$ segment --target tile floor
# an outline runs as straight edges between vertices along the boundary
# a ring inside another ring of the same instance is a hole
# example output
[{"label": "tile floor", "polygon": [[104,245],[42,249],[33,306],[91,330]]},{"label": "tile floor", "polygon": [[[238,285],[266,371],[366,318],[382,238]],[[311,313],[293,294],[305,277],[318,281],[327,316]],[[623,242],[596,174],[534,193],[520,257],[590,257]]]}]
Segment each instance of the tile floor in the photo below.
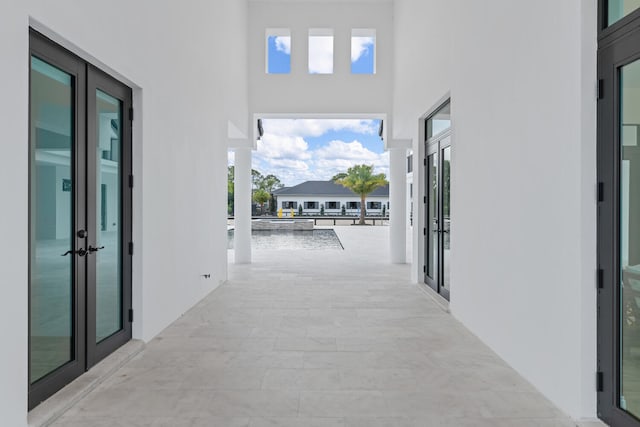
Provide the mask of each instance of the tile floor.
[{"label": "tile floor", "polygon": [[408,282],[408,266],[387,264],[388,227],[337,227],[345,250],[287,251],[256,251],[253,265],[229,265],[229,282],[215,291],[146,346],[148,347],[72,408],[53,425],[61,427],[113,426],[222,427],[417,427],[440,426],[568,427],[574,424],[414,284]]}]

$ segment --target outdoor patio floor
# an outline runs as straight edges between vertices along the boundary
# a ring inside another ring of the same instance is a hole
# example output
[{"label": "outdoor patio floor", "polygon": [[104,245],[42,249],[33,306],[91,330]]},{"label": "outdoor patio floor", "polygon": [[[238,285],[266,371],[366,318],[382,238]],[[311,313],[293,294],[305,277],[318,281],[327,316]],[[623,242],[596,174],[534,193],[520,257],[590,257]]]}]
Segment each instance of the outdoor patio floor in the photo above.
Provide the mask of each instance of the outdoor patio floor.
[{"label": "outdoor patio floor", "polygon": [[153,340],[144,350],[67,412],[53,425],[68,427],[104,426],[239,427],[293,426],[298,427],[395,427],[466,426],[565,427],[577,425],[564,415],[417,286],[409,282],[409,266],[388,264],[388,227],[336,227],[345,250],[283,251],[255,251],[253,265],[229,265],[229,280]]}]

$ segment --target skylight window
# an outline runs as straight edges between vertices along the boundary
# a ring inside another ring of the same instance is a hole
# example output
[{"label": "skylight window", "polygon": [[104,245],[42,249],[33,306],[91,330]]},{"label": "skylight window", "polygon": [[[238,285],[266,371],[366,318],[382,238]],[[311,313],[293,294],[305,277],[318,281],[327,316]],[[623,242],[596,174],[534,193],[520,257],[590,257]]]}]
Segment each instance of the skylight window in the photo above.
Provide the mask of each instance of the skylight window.
[{"label": "skylight window", "polygon": [[291,37],[289,29],[268,29],[266,35],[266,73],[271,74],[289,74],[291,71]]},{"label": "skylight window", "polygon": [[333,56],[334,44],[333,29],[309,29],[309,35],[308,48],[309,54],[308,58],[309,72],[311,74],[333,74]]},{"label": "skylight window", "polygon": [[376,74],[375,58],[376,29],[352,29],[351,46],[351,74]]}]

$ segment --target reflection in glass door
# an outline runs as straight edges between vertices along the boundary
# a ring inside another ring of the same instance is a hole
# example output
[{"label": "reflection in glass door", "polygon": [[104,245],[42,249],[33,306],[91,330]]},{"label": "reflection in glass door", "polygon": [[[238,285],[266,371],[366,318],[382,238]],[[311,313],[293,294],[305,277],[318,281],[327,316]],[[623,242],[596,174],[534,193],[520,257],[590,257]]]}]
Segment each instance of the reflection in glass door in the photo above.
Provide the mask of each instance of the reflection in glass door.
[{"label": "reflection in glass door", "polygon": [[120,152],[122,121],[122,108],[119,100],[97,89],[96,94],[97,111],[96,120],[98,125],[96,154],[96,193],[101,196],[96,198],[96,212],[100,212],[101,224],[97,229],[95,262],[96,266],[96,343],[112,335],[122,328],[122,293],[120,251],[120,180]]},{"label": "reflection in glass door", "polygon": [[30,343],[31,348],[30,371],[30,382],[33,384],[75,358],[74,309],[75,290],[74,259],[74,179],[73,162],[75,157],[74,106],[74,80],[72,75],[32,55],[31,60],[31,100],[32,118],[30,131],[32,144],[31,157],[31,259],[30,265],[31,287],[30,298],[31,302]]},{"label": "reflection in glass door", "polygon": [[437,290],[437,285],[439,272],[438,265],[438,238],[439,240],[438,205],[439,184],[438,175],[439,168],[438,165],[438,150],[431,150],[427,157],[426,168],[426,192],[427,196],[425,229],[426,233],[425,242],[425,282]]}]

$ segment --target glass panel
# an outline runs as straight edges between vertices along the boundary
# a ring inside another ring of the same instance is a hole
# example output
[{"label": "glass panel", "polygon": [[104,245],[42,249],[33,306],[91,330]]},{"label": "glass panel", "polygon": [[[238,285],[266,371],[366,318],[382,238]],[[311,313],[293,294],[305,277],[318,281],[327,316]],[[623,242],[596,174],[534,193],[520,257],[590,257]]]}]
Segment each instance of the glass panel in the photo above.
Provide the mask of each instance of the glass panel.
[{"label": "glass panel", "polygon": [[375,74],[375,35],[376,33],[374,29],[352,29],[351,46],[351,74]]},{"label": "glass panel", "polygon": [[426,138],[429,139],[433,136],[438,134],[450,128],[451,126],[451,117],[450,102],[448,102],[443,106],[427,120],[427,127]]},{"label": "glass panel", "polygon": [[450,283],[450,232],[451,228],[450,219],[450,175],[451,147],[447,147],[443,149],[443,158],[442,197],[443,225],[442,229],[443,235],[443,280],[442,287],[448,290]]},{"label": "glass panel", "polygon": [[73,249],[73,203],[74,185],[72,168],[74,152],[74,136],[73,87],[72,76],[35,57],[31,57],[30,135],[31,139],[30,162],[30,380],[32,384],[74,358],[73,311],[73,267],[74,255],[60,256]]},{"label": "glass panel", "polygon": [[621,118],[620,129],[621,136],[620,143],[621,162],[620,175],[620,263],[621,272],[620,312],[621,318],[620,355],[621,359],[620,382],[620,407],[636,415],[640,415],[640,153],[639,148],[632,138],[636,137],[634,128],[640,123],[640,60],[621,68],[620,75]]},{"label": "glass panel", "polygon": [[96,212],[98,216],[97,247],[102,249],[95,253],[96,259],[96,341],[98,342],[122,329],[122,292],[121,269],[121,187],[121,158],[122,110],[121,101],[99,90],[96,95],[97,111],[97,163]]},{"label": "glass panel", "polygon": [[333,74],[333,31],[330,29],[313,29],[309,31],[308,50],[308,58],[309,74]]},{"label": "glass panel", "polygon": [[428,156],[427,163],[428,168],[427,173],[427,189],[428,193],[427,198],[428,202],[426,227],[427,231],[426,248],[426,272],[428,277],[437,280],[437,263],[438,255],[437,251],[438,243],[438,219],[437,212],[438,180],[438,158],[437,154]]},{"label": "glass panel", "polygon": [[607,24],[611,25],[631,13],[639,7],[640,7],[640,0],[609,0],[607,7],[607,16],[608,20]]},{"label": "glass panel", "polygon": [[288,30],[277,30],[278,34],[271,34],[267,36],[267,73],[272,74],[289,74],[291,70],[291,38]]}]

